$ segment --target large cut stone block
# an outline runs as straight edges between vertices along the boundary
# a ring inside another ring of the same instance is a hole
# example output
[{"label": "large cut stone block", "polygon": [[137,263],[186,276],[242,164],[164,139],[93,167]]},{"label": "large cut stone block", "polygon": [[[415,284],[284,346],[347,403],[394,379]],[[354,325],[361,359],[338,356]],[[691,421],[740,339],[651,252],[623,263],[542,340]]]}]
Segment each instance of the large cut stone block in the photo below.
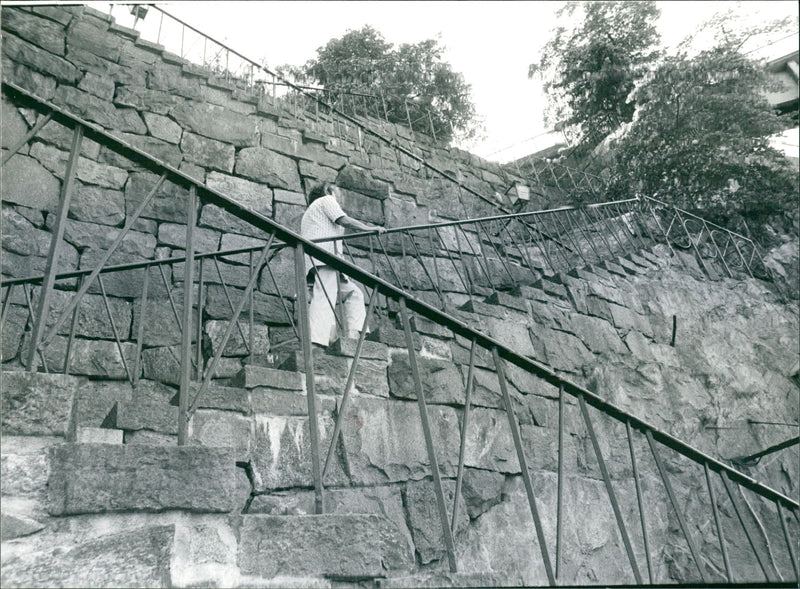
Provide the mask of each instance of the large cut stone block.
[{"label": "large cut stone block", "polygon": [[1,419],[3,435],[53,435],[66,436],[69,430],[69,425],[73,402],[80,379],[59,374],[41,374],[15,371],[2,373],[2,412]]},{"label": "large cut stone block", "polygon": [[235,169],[236,173],[252,180],[268,184],[273,187],[281,188],[298,192],[302,192],[302,186],[296,162],[292,159],[264,148],[256,147],[242,148],[237,157]]},{"label": "large cut stone block", "polygon": [[[345,411],[342,430],[351,476],[355,484],[372,484],[422,478],[430,474],[430,466],[417,403],[385,401],[363,397],[353,397]],[[428,411],[434,443],[440,468],[446,476],[454,476],[457,463],[459,436],[458,418],[455,409],[443,406],[431,406]]]},{"label": "large cut stone block", "polygon": [[[423,358],[417,358],[417,365],[420,371],[420,377],[423,393],[427,402],[441,404],[464,404],[465,396],[465,387],[459,370],[452,362]],[[394,354],[388,369],[389,386],[392,396],[408,399],[417,399],[413,376],[407,354]]]},{"label": "large cut stone block", "polygon": [[2,585],[9,587],[171,587],[171,562],[175,531],[174,525],[140,529],[102,536],[80,544],[67,547],[57,546],[38,552],[21,553],[3,562]]},{"label": "large cut stone block", "polygon": [[146,430],[164,433],[173,435],[178,433],[178,408],[155,400],[142,400],[132,401],[120,400],[115,405],[109,415],[105,425],[127,431]]},{"label": "large cut stone block", "polygon": [[186,160],[211,169],[219,170],[225,172],[232,172],[234,161],[235,148],[233,145],[184,131],[180,146]]},{"label": "large cut stone block", "polygon": [[194,446],[168,447],[154,447],[127,444],[122,446],[85,444],[77,445],[65,444],[49,448],[51,469],[48,485],[48,510],[53,515],[61,515],[123,511],[160,511],[170,509],[180,509],[199,512],[230,512],[235,485],[235,457],[231,448],[215,448]]},{"label": "large cut stone block", "polygon": [[406,537],[397,530],[390,520],[382,516],[364,514],[360,515],[318,515],[284,516],[256,515],[243,517],[238,562],[242,573],[264,577],[310,575],[323,575],[339,577],[374,577],[385,576],[387,571],[410,569],[413,565],[413,553]]},{"label": "large cut stone block", "polygon": [[[410,530],[414,541],[415,548],[423,565],[444,557],[446,553],[441,518],[438,510],[434,484],[431,480],[426,479],[422,481],[409,481],[406,488],[406,505],[409,515]],[[442,483],[445,504],[448,508],[448,514],[452,517],[452,508],[455,489],[455,480],[445,479]],[[469,520],[467,513],[461,507],[456,526],[456,535],[464,530]],[[448,519],[448,526],[452,523]]]},{"label": "large cut stone block", "polygon": [[12,31],[21,37],[40,47],[46,51],[53,54],[63,56],[65,48],[65,34],[64,27],[42,17],[17,9],[8,9],[3,11],[3,29]]},{"label": "large cut stone block", "polygon": [[34,45],[22,40],[14,35],[5,33],[3,37],[3,54],[16,63],[23,64],[33,70],[67,83],[75,83],[81,76],[80,71],[73,65],[64,59],[41,50]]},{"label": "large cut stone block", "polygon": [[60,183],[58,179],[35,159],[21,154],[17,154],[11,158],[3,168],[3,201],[17,204],[41,210],[56,211],[60,190]]},{"label": "large cut stone block", "polygon": [[203,136],[239,147],[252,146],[257,143],[256,120],[216,105],[200,102],[186,101],[173,109],[170,113],[173,119],[185,129]]},{"label": "large cut stone block", "polygon": [[[255,439],[252,448],[251,462],[256,480],[255,489],[258,493],[271,489],[313,485],[312,456],[309,422],[308,417],[283,417],[256,415],[255,422]],[[321,461],[324,463],[333,430],[333,422],[329,419],[319,418],[319,442]],[[348,480],[342,469],[340,458],[335,455],[326,478],[326,484],[346,485]]]},{"label": "large cut stone block", "polygon": [[383,200],[389,197],[390,191],[390,186],[388,183],[373,179],[366,170],[352,166],[346,165],[339,173],[337,177],[337,183],[340,187],[354,191],[364,195]]},{"label": "large cut stone block", "polygon": [[266,216],[271,218],[273,193],[271,189],[261,184],[233,176],[212,171],[208,175],[206,184],[211,188],[247,207]]}]

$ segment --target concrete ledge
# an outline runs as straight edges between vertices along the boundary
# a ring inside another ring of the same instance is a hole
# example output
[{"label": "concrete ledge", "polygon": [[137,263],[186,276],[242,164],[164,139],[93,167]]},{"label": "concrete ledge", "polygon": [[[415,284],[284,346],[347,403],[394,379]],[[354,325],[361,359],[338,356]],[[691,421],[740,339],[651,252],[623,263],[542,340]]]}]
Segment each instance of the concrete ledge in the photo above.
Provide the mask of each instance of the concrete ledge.
[{"label": "concrete ledge", "polygon": [[160,511],[170,509],[180,509],[198,512],[230,512],[235,486],[235,458],[233,449],[192,446],[173,447],[161,446],[93,444],[64,444],[49,448],[50,475],[48,481],[48,511],[53,515],[61,515],[123,511]]},{"label": "concrete ledge", "polygon": [[324,575],[329,577],[370,578],[385,576],[388,570],[410,570],[414,564],[413,550],[407,538],[385,517],[371,514],[351,515],[316,515],[282,516],[261,515],[243,516],[239,544],[238,563],[242,574],[263,576],[268,578],[278,576]]}]

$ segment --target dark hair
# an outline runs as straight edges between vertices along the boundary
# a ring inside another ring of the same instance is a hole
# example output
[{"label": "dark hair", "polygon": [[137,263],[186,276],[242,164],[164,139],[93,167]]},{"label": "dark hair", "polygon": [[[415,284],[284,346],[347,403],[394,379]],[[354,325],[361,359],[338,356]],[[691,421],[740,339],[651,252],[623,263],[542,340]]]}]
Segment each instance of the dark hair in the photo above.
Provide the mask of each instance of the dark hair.
[{"label": "dark hair", "polygon": [[333,184],[329,182],[325,182],[318,184],[311,189],[308,196],[308,205],[312,204],[315,200],[332,193]]}]

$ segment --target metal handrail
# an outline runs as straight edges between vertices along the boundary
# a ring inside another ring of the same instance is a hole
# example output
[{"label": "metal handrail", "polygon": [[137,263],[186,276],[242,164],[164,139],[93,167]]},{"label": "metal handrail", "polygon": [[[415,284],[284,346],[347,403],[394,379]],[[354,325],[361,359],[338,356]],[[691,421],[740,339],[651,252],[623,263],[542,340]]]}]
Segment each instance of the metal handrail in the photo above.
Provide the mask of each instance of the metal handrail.
[{"label": "metal handrail", "polygon": [[576,397],[582,397],[593,407],[623,423],[628,422],[634,428],[644,432],[649,430],[656,440],[694,461],[708,464],[714,471],[726,473],[732,480],[772,500],[781,502],[791,509],[800,508],[797,502],[723,463],[611,403],[589,390],[558,375],[550,368],[531,358],[522,355],[492,337],[474,329],[461,320],[439,310],[405,291],[350,262],[325,250],[313,242],[257,212],[246,207],[175,168],[132,146],[95,125],[81,119],[33,95],[12,83],[4,81],[2,86],[32,101],[40,108],[46,108],[54,112],[54,118],[62,120],[71,126],[81,125],[91,134],[123,151],[130,152],[198,190],[212,202],[246,222],[279,238],[289,245],[301,246],[306,254],[341,272],[372,289],[377,289],[384,295],[396,300],[405,300],[408,309],[487,349],[496,349],[501,358],[512,363]]},{"label": "metal handrail", "polygon": [[[796,501],[627,412],[585,388],[557,374],[552,368],[520,353],[453,316],[415,297],[409,290],[389,282],[350,261],[329,252],[291,230],[187,176],[160,161],[69,114],[51,110],[56,120],[63,121],[76,130],[64,185],[69,186],[70,171],[79,151],[83,132],[116,151],[135,158],[189,188],[183,286],[194,284],[194,260],[212,257],[216,265],[220,252],[195,255],[193,238],[199,201],[214,204],[269,234],[265,244],[254,248],[240,248],[226,252],[250,251],[249,280],[235,308],[230,299],[221,272],[220,279],[233,315],[210,363],[203,368],[200,352],[201,316],[203,305],[203,263],[200,267],[196,358],[192,358],[192,324],[194,288],[184,288],[182,320],[179,316],[162,268],[182,258],[137,263],[146,267],[141,302],[144,310],[150,265],[158,264],[181,336],[178,444],[186,444],[189,420],[214,375],[216,364],[236,326],[243,340],[247,339],[239,324],[239,315],[250,299],[250,351],[252,355],[253,289],[262,268],[269,272],[287,316],[301,344],[304,365],[316,513],[324,512],[324,477],[346,414],[345,410],[367,330],[369,315],[360,334],[339,408],[324,470],[321,461],[318,415],[306,293],[304,256],[311,256],[371,290],[369,312],[373,313],[379,293],[399,308],[408,355],[447,556],[451,572],[457,572],[453,527],[450,523],[416,354],[410,313],[415,313],[472,343],[470,364],[472,369],[476,347],[491,353],[513,442],[548,582],[555,587],[558,573],[553,572],[522,436],[504,371],[506,361],[559,389],[559,438],[563,435],[563,396],[568,393],[577,400],[634,577],[640,586],[643,581],[622,513],[587,406],[591,406],[609,418],[625,424],[631,451],[642,529],[646,536],[643,503],[630,433],[633,429],[644,435],[700,576],[707,583],[703,561],[682,514],[658,448],[664,446],[703,466],[716,519],[716,503],[708,472],[715,471],[722,481],[757,558],[761,561],[740,508],[741,488],[747,488],[761,498],[774,503],[780,515],[785,507],[797,517],[800,507]],[[297,320],[296,327],[266,260],[275,243],[293,248]],[[47,317],[48,288],[52,288],[55,272],[48,270],[40,298],[39,314],[35,318],[28,289],[24,289],[30,315],[39,329]],[[133,382],[139,372],[130,373],[101,279],[100,288],[125,372]],[[53,268],[58,257],[59,232],[55,230],[47,265]],[[563,453],[559,451],[558,501],[560,506],[563,492]],[[467,429],[463,429],[458,470],[463,473]],[[35,370],[36,340],[32,340],[28,370]],[[193,366],[202,385],[194,393],[190,388]],[[140,318],[136,361],[138,366],[144,320]],[[61,227],[69,206],[61,206],[55,228]],[[75,313],[64,365],[68,372]],[[791,541],[784,520],[780,519],[784,538],[791,551]],[[40,110],[48,109],[48,104],[33,97],[28,99]],[[11,297],[10,285],[3,303],[3,317]],[[88,277],[99,276],[107,257]],[[718,524],[718,536],[723,552],[725,546],[721,528]],[[558,539],[564,517],[557,516]],[[469,394],[467,390],[464,422],[469,410]],[[263,250],[254,266],[253,252]],[[556,549],[556,572],[560,558],[561,548]],[[762,571],[770,582],[770,575],[762,564]],[[733,581],[730,570],[726,567],[727,580]],[[479,224],[486,236],[492,231]],[[68,187],[62,197],[69,203]],[[456,495],[453,510],[454,515],[459,501]],[[88,280],[74,298],[78,299]],[[651,555],[647,552],[649,575]],[[142,203],[133,218],[142,211]]]}]

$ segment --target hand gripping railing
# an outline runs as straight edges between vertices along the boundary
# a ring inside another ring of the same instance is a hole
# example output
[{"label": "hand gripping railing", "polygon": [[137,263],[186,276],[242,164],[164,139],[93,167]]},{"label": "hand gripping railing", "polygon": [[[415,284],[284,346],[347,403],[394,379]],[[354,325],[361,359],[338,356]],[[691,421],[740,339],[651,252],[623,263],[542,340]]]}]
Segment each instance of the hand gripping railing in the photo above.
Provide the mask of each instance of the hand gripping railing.
[{"label": "hand gripping railing", "polygon": [[[577,510],[587,509],[568,492],[565,433],[581,434],[590,442],[609,501],[619,537],[635,584],[658,583],[657,563],[651,561],[676,547],[664,528],[653,534],[655,522],[647,517],[649,503],[660,500],[651,482],[645,487],[641,482],[642,448],[647,449],[657,473],[658,488],[668,502],[697,573],[686,581],[760,582],[742,573],[754,563],[769,584],[798,576],[793,533],[800,521],[799,503],[625,411],[592,392],[560,376],[537,360],[526,356],[358,265],[333,255],[302,237],[117,139],[107,133],[47,104],[28,100],[28,104],[51,113],[54,119],[75,129],[75,148],[84,133],[119,153],[132,158],[162,175],[147,201],[165,180],[188,187],[185,255],[171,260],[151,260],[108,268],[108,251],[94,270],[57,274],[60,241],[54,236],[45,275],[36,279],[42,285],[37,311],[30,303],[29,280],[23,291],[37,334],[48,325],[48,298],[56,281],[82,278],[74,302],[96,278],[105,301],[109,300],[100,278],[135,269],[144,270],[142,302],[146,300],[148,269],[183,263],[183,304],[180,337],[179,443],[187,443],[187,425],[200,393],[192,388],[192,310],[195,305],[193,283],[199,282],[198,313],[203,312],[203,269],[195,282],[194,261],[241,254],[241,250],[195,255],[195,224],[198,200],[215,205],[264,234],[256,262],[249,258],[246,284],[240,283],[239,301],[231,306],[230,321],[213,357],[221,355],[255,286],[255,276],[273,271],[269,261],[281,244],[290,252],[297,300],[279,291],[280,281],[275,281],[276,294],[289,317],[288,303],[296,302],[295,316],[289,323],[296,328],[302,345],[310,431],[312,472],[317,512],[324,511],[325,476],[335,467],[334,450],[339,442],[356,433],[348,429],[354,385],[366,376],[359,368],[369,325],[378,312],[388,317],[392,306],[399,316],[413,388],[408,397],[416,399],[421,429],[407,432],[406,442],[424,443],[425,462],[430,468],[445,553],[452,572],[459,568],[455,547],[465,467],[487,467],[468,448],[478,433],[470,418],[477,370],[495,375],[498,389],[493,405],[505,414],[517,464],[503,467],[505,472],[522,477],[544,578],[550,587],[565,581],[564,563],[581,558],[579,553],[565,551],[566,510],[580,514],[573,521],[601,516]],[[331,436],[320,435],[316,398],[316,382],[306,306],[304,254],[310,255],[360,285],[369,295],[368,314],[355,346]],[[520,425],[515,406],[525,403],[532,391],[507,369],[512,367],[557,393],[558,405],[558,452],[555,548],[543,523],[529,463],[530,429]],[[468,366],[463,397],[438,399],[421,378],[423,358],[416,353],[426,343],[419,331],[420,318],[438,326],[438,339],[450,345],[454,362]],[[614,449],[607,439],[601,445],[600,434],[624,427],[630,457],[631,477],[609,469],[603,448]],[[687,464],[705,484],[706,495],[695,496],[689,507],[681,501],[687,480],[671,476],[676,467],[687,469]],[[638,523],[630,527],[617,490],[625,480],[635,487]],[[462,415],[460,427],[450,435],[442,434],[445,417],[432,428],[431,415],[454,410],[454,404]],[[456,492],[449,512],[441,477],[456,477]],[[65,181],[56,229],[65,221],[70,195],[70,183]],[[746,541],[753,562],[744,562],[741,550],[736,561],[728,558],[728,546],[742,547]],[[694,526],[688,518],[714,517],[714,532]],[[10,288],[25,281],[4,282],[3,316],[11,300]],[[566,415],[577,410],[582,424],[568,432]],[[205,385],[213,373],[214,358],[204,368],[197,367]],[[78,155],[75,150],[68,163],[66,180]],[[719,555],[707,543],[709,533],[719,547]],[[31,359],[38,349],[36,340],[29,345]],[[645,554],[646,574],[636,555]],[[11,93],[23,98],[22,91],[9,86]],[[78,306],[63,308],[64,318]],[[320,445],[327,440],[328,448],[324,454]],[[458,452],[448,443],[458,441]],[[387,303],[379,306],[378,293]],[[721,489],[729,501],[717,495]],[[566,404],[569,397],[578,404]]]}]

